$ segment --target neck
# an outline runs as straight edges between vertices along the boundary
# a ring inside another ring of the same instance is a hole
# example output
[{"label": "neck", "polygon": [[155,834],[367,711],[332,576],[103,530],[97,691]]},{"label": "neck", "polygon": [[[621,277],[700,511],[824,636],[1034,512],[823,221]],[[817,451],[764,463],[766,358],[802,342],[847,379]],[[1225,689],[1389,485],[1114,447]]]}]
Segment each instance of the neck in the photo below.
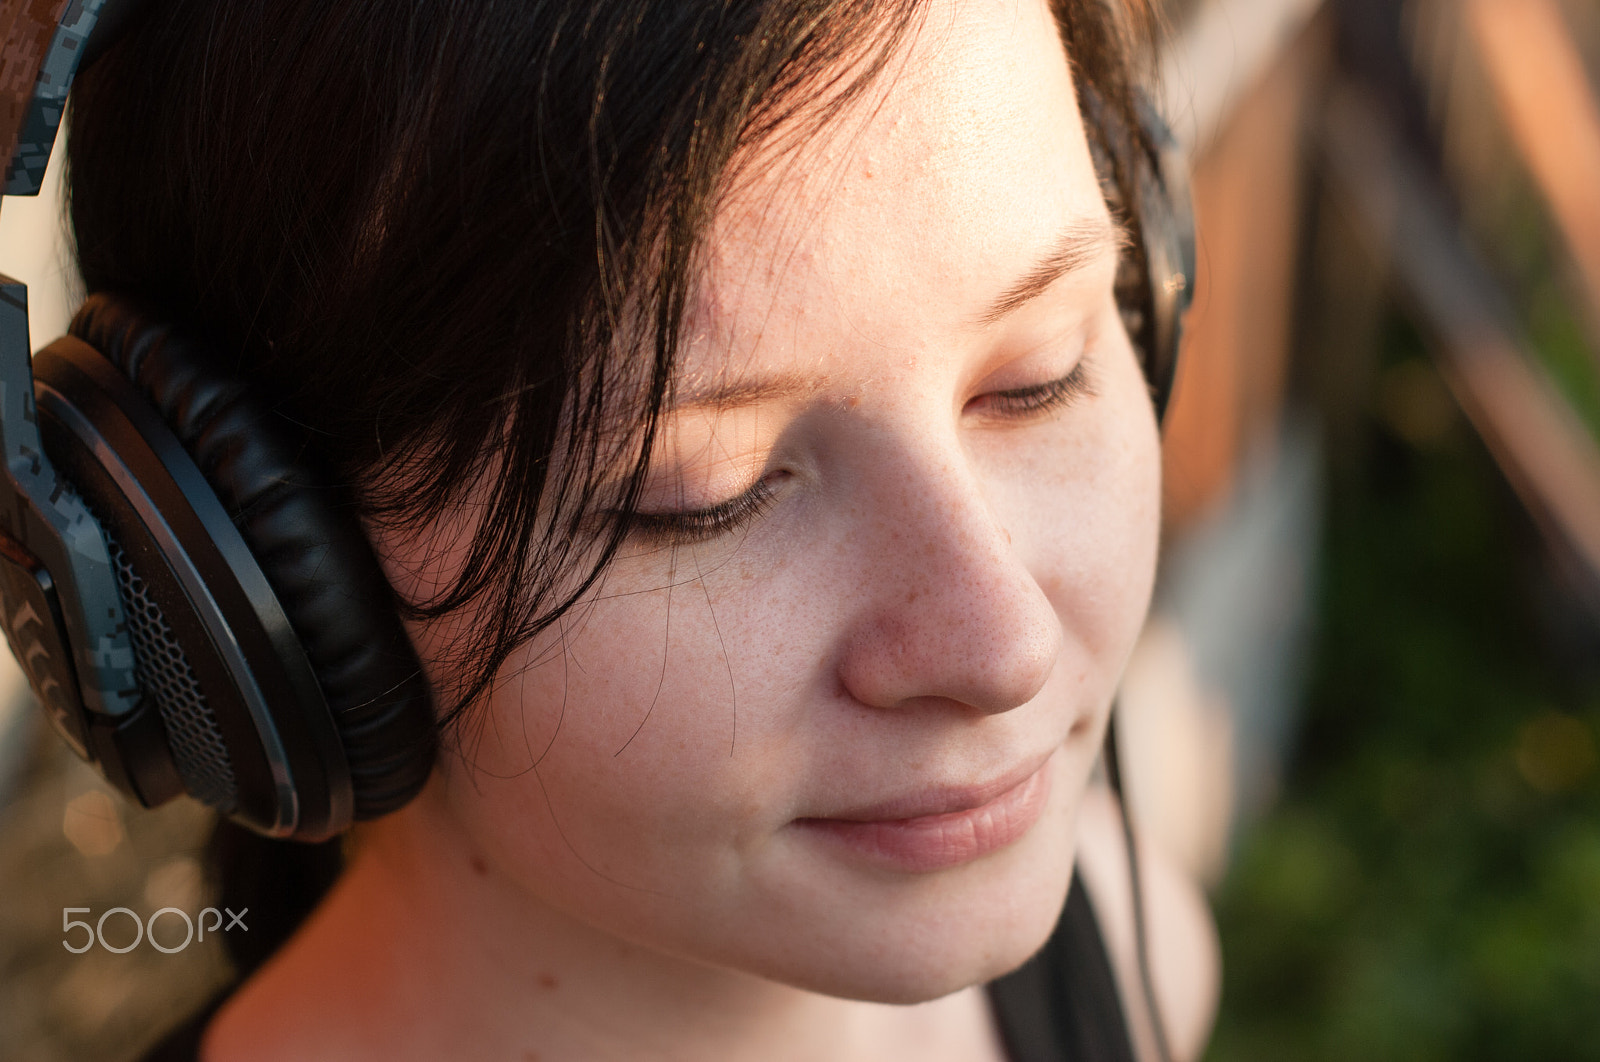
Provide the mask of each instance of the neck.
[{"label": "neck", "polygon": [[302,930],[222,1011],[206,1038],[209,1060],[291,1057],[379,1058],[639,1059],[783,1062],[790,1059],[999,1059],[1000,1048],[981,989],[971,989],[927,1004],[896,1006],[834,998],[634,944],[569,916],[537,898],[470,851],[459,830],[445,829],[425,797],[369,828],[348,870]]}]

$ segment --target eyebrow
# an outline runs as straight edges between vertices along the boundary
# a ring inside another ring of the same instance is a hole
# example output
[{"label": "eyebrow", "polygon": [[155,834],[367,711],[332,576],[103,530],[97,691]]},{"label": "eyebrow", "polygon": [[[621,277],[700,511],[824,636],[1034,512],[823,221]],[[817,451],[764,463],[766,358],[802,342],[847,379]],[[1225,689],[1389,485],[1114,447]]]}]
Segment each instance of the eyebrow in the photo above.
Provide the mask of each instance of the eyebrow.
[{"label": "eyebrow", "polygon": [[978,319],[984,325],[994,324],[1040,295],[1058,280],[1085,267],[1105,254],[1118,252],[1127,241],[1125,231],[1104,218],[1077,218],[1068,223],[1049,252],[1015,285],[1000,295]]},{"label": "eyebrow", "polygon": [[703,407],[731,408],[776,400],[809,396],[820,390],[826,381],[794,373],[785,373],[773,377],[740,381],[703,388],[680,390],[671,395],[663,410],[668,413]]},{"label": "eyebrow", "polygon": [[[1104,217],[1080,217],[1069,221],[1052,248],[1020,281],[997,298],[978,320],[984,324],[994,324],[1044,292],[1059,279],[1085,267],[1107,253],[1117,253],[1129,242],[1125,229]],[[667,414],[703,407],[727,409],[777,400],[812,396],[824,387],[825,381],[798,373],[784,373],[777,376],[678,390],[671,394],[662,410]]]}]

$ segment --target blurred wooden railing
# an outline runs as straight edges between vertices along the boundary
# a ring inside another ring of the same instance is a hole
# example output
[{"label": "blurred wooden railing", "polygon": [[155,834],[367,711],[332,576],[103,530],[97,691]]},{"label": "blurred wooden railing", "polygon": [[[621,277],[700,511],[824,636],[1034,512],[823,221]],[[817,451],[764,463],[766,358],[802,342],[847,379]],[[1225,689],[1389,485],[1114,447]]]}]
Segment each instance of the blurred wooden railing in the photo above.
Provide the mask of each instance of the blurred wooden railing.
[{"label": "blurred wooden railing", "polygon": [[[1554,0],[1467,0],[1463,14],[1493,86],[1502,114],[1521,155],[1550,208],[1586,288],[1592,335],[1600,340],[1600,111],[1580,56]],[[1591,342],[1591,352],[1600,368],[1600,342]]]},{"label": "blurred wooden railing", "polygon": [[1372,234],[1380,240],[1415,313],[1432,336],[1442,372],[1462,406],[1533,515],[1558,544],[1572,549],[1596,577],[1600,577],[1600,448],[1521,338],[1507,297],[1464,240],[1444,198],[1371,100],[1350,84],[1336,87],[1325,108],[1321,139],[1326,168],[1352,200]]},{"label": "blurred wooden railing", "polygon": [[[1167,434],[1169,523],[1178,531],[1226,501],[1237,464],[1279,415],[1293,338],[1291,319],[1305,185],[1324,179],[1353,206],[1431,347],[1455,397],[1559,552],[1579,562],[1587,595],[1600,588],[1600,446],[1520,332],[1512,299],[1460,230],[1460,192],[1397,115],[1429,109],[1413,71],[1376,79],[1332,46],[1338,20],[1369,20],[1357,28],[1370,39],[1374,10],[1391,13],[1395,55],[1409,54],[1414,42],[1403,40],[1398,0],[1205,0],[1189,16],[1161,61],[1165,109],[1194,163],[1201,255],[1195,312]],[[1499,109],[1514,149],[1543,196],[1588,295],[1576,314],[1591,321],[1593,363],[1600,372],[1600,107],[1555,0],[1450,0],[1437,6],[1463,25],[1490,80]]]}]

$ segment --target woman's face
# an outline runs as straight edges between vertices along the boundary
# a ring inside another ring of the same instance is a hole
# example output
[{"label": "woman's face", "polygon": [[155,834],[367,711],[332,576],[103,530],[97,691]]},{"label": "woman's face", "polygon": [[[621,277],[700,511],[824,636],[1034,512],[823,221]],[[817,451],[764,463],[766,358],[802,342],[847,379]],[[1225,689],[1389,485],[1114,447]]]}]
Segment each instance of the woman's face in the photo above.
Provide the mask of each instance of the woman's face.
[{"label": "woman's face", "polygon": [[[590,598],[504,669],[461,758],[445,757],[427,794],[476,857],[527,898],[631,944],[837,995],[897,1002],[932,998],[1015,967],[1049,935],[1071,879],[1076,809],[1101,743],[1109,703],[1147,607],[1158,541],[1158,456],[1153,410],[1110,292],[1118,245],[1092,168],[1062,46],[1042,0],[935,2],[912,45],[847,117],[791,154],[755,160],[710,231],[708,269],[691,318],[678,394],[653,462],[640,529]],[[388,548],[392,572],[414,570],[427,542]],[[425,658],[439,658],[447,631],[415,631]]]}]

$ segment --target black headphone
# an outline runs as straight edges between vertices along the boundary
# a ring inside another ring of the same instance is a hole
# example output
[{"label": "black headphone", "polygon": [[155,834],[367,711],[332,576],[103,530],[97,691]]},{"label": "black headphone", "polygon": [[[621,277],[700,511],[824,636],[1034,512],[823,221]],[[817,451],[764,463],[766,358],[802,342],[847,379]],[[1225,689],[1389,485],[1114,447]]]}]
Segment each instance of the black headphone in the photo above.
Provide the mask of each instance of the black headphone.
[{"label": "black headphone", "polygon": [[[30,359],[24,286],[0,277],[0,592],[5,635],[56,730],[115,786],[148,807],[185,792],[263,835],[316,841],[403,805],[423,786],[436,753],[432,708],[422,669],[398,616],[393,594],[343,496],[296,460],[296,444],[198,342],[113,294],[91,295],[64,336]],[[1194,246],[1183,163],[1152,109],[1130,130],[1087,86],[1081,99],[1101,182],[1135,240],[1117,281],[1119,307],[1142,358],[1158,414],[1165,409],[1192,286]],[[117,38],[149,0],[74,0],[56,29],[7,179],[8,194],[36,193],[74,71]]]}]

